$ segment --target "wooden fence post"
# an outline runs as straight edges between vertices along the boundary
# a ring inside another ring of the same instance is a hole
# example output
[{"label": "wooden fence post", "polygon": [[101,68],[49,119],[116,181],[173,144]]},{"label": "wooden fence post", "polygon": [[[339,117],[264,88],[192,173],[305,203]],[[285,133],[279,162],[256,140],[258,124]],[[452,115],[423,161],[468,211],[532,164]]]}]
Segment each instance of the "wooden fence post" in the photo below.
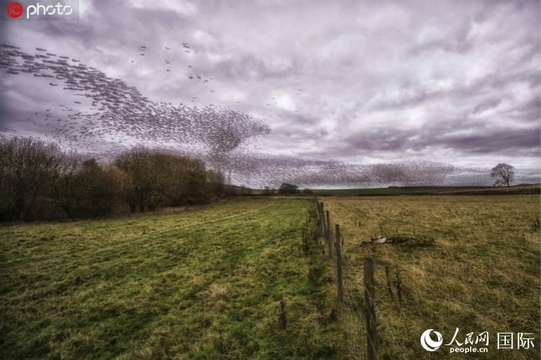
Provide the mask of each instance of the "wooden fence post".
[{"label": "wooden fence post", "polygon": [[325,237],[327,226],[325,223],[325,206],[323,205],[323,201],[319,203],[319,204],[321,211],[321,236]]},{"label": "wooden fence post", "polygon": [[373,281],[374,275],[373,262],[372,258],[365,258],[364,263],[364,286],[365,308],[365,312],[367,335],[367,350],[368,360],[377,360],[378,337],[376,325],[376,319],[374,297],[374,288]]},{"label": "wooden fence post", "polygon": [[307,255],[309,250],[308,239],[308,235],[305,228],[303,226],[302,231],[302,248],[305,255]]},{"label": "wooden fence post", "polygon": [[335,226],[335,233],[336,237],[335,242],[336,253],[337,269],[337,288],[339,300],[342,304],[344,300],[343,287],[342,270],[341,247],[341,242],[340,227],[337,223]]},{"label": "wooden fence post", "polygon": [[321,211],[321,206],[319,202],[316,203],[317,207],[317,211],[318,225],[318,236],[322,235],[321,234],[323,223],[322,224]]},{"label": "wooden fence post", "polygon": [[326,219],[327,225],[325,235],[325,240],[327,244],[328,248],[328,254],[331,259],[333,254],[331,237],[330,222],[330,216],[328,210],[326,212]]},{"label": "wooden fence post", "polygon": [[330,215],[328,210],[326,210],[326,222],[327,226],[326,231],[326,237],[330,239],[330,231],[331,233],[330,226]]}]

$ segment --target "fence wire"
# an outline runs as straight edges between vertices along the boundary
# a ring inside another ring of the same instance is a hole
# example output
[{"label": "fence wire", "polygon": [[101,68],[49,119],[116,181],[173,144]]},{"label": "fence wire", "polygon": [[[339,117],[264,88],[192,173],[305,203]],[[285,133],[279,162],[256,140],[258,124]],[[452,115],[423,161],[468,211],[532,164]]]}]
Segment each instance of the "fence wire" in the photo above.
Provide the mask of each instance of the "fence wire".
[{"label": "fence wire", "polygon": [[[392,328],[388,323],[382,311],[381,312],[377,303],[369,291],[365,291],[374,305],[375,312],[375,317],[370,318],[377,323],[382,325],[377,329],[380,330],[379,337],[380,342],[379,353],[380,354],[379,358],[386,359],[396,359],[398,356],[403,359],[408,359],[403,348],[399,343],[396,337]],[[386,336],[381,336],[384,334]]]},{"label": "fence wire", "polygon": [[[408,359],[393,329],[380,309],[373,293],[363,285],[364,274],[361,263],[351,261],[349,254],[342,248],[341,260],[338,261],[335,249],[336,235],[328,222],[329,216],[325,211],[323,203],[319,203],[316,197],[318,223],[320,224],[320,231],[321,245],[329,258],[334,281],[338,287],[337,270],[341,265],[343,297],[343,301],[340,307],[339,316],[343,325],[348,349],[348,357],[352,359],[359,359],[364,360],[369,359],[369,347],[372,347],[377,359]],[[378,334],[376,339],[371,339],[367,327],[367,317],[377,325]],[[374,313],[372,314],[366,310],[366,301],[371,301],[374,306]],[[339,241],[343,244],[345,239],[341,238]],[[365,300],[365,296],[370,297]]]},{"label": "fence wire", "polygon": [[346,329],[348,330],[346,334],[349,354],[352,359],[366,359],[368,347],[363,295],[361,289],[363,288],[355,282],[355,276],[352,271],[356,268],[348,262],[342,262],[344,278],[344,296],[343,311]]}]

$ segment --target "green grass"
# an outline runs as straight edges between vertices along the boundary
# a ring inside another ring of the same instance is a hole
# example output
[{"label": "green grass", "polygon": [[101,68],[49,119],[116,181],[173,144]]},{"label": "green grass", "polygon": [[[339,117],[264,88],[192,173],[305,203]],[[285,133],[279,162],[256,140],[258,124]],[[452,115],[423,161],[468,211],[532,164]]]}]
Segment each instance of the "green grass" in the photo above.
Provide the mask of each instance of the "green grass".
[{"label": "green grass", "polygon": [[[301,231],[310,203],[304,200],[251,199],[234,201],[218,206],[176,214],[149,215],[109,220],[14,225],[0,228],[0,358],[11,359],[157,359],[316,359],[341,358],[345,352],[339,323],[334,320],[335,307],[332,283],[321,253],[314,248],[307,257],[301,250]],[[286,300],[287,328],[282,329],[279,323],[281,297]]]},{"label": "green grass", "polygon": [[508,187],[478,186],[423,186],[399,187],[377,188],[343,189],[317,189],[312,191],[319,196],[343,196],[347,197],[360,196],[385,196],[408,195],[490,195],[513,194],[540,194],[541,184],[524,184]]},{"label": "green grass", "polygon": [[[536,195],[490,196],[418,196],[347,198],[320,198],[331,215],[331,224],[339,223],[344,237],[344,276],[349,296],[362,298],[363,258],[373,256],[375,263],[375,296],[380,314],[378,326],[382,340],[380,353],[390,359],[439,359],[448,358],[497,359],[539,359],[540,353],[540,232],[533,225],[540,216],[540,197]],[[483,331],[488,331],[490,335],[489,354],[449,354],[449,347],[444,346],[433,354],[422,349],[419,342],[420,334],[431,327],[442,333],[445,343],[450,342],[457,326],[460,330],[459,338],[462,343],[467,333],[474,332],[474,336]],[[497,332],[533,333],[535,349],[527,350],[497,350]],[[408,240],[400,243],[375,245],[362,243],[377,235]],[[397,275],[400,279],[402,303],[398,301]],[[427,240],[434,239],[435,244],[426,246]],[[358,325],[345,323],[345,328]],[[393,299],[387,285],[389,281]]]}]

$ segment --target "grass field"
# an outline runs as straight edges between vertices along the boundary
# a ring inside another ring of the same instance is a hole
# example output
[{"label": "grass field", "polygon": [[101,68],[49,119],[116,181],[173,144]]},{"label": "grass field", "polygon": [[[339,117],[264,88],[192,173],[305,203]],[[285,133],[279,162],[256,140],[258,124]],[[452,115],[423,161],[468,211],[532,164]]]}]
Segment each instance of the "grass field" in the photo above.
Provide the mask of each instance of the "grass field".
[{"label": "grass field", "polygon": [[[335,315],[334,291],[327,265],[320,251],[311,251],[307,257],[301,250],[301,231],[310,203],[305,200],[254,199],[234,201],[218,206],[175,214],[149,215],[120,219],[6,226],[0,229],[0,359],[111,359],[228,359],[315,359],[342,358],[344,353],[343,336]],[[279,321],[281,298],[285,301],[285,324]]]},{"label": "grass field", "polygon": [[[362,299],[363,258],[373,255],[375,266],[375,296],[379,311],[378,326],[383,341],[379,351],[385,359],[438,359],[453,358],[492,359],[540,359],[540,234],[538,224],[540,213],[540,199],[539,195],[487,196],[456,196],[418,196],[343,198],[320,198],[331,215],[331,224],[340,223],[344,240],[344,279],[350,297]],[[457,327],[459,330],[457,340],[464,344],[467,333],[473,332],[473,340],[481,332],[488,331],[490,341],[487,354],[450,354],[450,347],[444,346],[434,353],[423,350],[420,345],[420,336],[426,329],[434,329],[443,334],[444,344],[450,343]],[[514,332],[515,350],[497,350],[497,332]],[[533,334],[535,348],[516,350],[518,332]],[[385,236],[397,242],[385,244],[362,244],[377,236]],[[358,324],[344,324],[345,330]]]},{"label": "grass field", "polygon": [[[301,227],[314,227],[306,224],[309,199],[243,199],[193,211],[104,220],[17,225],[0,227],[0,359],[153,359],[157,358],[208,359],[343,359],[354,353],[350,346],[366,342],[354,327],[362,327],[363,313],[355,314],[361,322],[351,322],[346,310],[338,306],[329,266],[320,249],[313,247],[307,256],[301,249]],[[375,259],[375,286],[382,359],[538,359],[540,346],[540,235],[539,231],[540,197],[536,195],[488,196],[320,197],[331,214],[331,223],[340,223],[344,241],[344,274],[346,295],[361,304],[364,257],[371,256]],[[463,343],[467,333],[489,331],[490,341],[488,354],[450,354],[448,345],[431,354],[422,349],[418,340],[423,331],[432,328],[442,333],[446,345],[459,327],[458,340]],[[497,350],[497,332],[533,333],[535,349]],[[380,234],[396,242],[378,245],[364,243]],[[284,299],[286,326],[281,321],[280,300]]]},{"label": "grass field", "polygon": [[314,193],[319,196],[343,196],[347,197],[360,196],[385,196],[408,195],[485,195],[526,194],[540,194],[541,188],[541,184],[524,184],[507,187],[481,186],[416,186],[377,188],[347,189],[313,190]]}]

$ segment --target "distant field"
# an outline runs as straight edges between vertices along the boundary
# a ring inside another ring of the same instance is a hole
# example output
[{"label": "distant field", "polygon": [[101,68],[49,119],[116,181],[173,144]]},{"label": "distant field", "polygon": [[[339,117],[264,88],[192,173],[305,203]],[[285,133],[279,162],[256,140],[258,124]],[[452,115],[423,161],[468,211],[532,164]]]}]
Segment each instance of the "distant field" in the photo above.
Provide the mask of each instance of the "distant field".
[{"label": "distant field", "polygon": [[[320,197],[331,214],[331,223],[341,223],[344,240],[344,277],[351,296],[362,299],[363,259],[372,253],[375,261],[375,296],[380,316],[378,325],[382,339],[381,353],[387,359],[436,359],[445,358],[500,359],[540,359],[540,234],[538,225],[540,216],[540,195],[486,196],[442,196],[357,197],[353,198],[331,197]],[[458,338],[463,344],[467,333],[474,332],[474,337],[486,330],[490,335],[489,354],[449,354],[449,347],[444,346],[434,354],[421,349],[419,338],[426,329],[435,329],[442,333],[445,344],[451,341],[456,328],[460,329]],[[533,333],[535,349],[527,350],[497,350],[497,332]],[[378,245],[362,243],[375,236],[385,236],[402,242]],[[399,287],[402,298],[401,305],[398,297]]]},{"label": "distant field", "polygon": [[529,184],[525,185],[519,185],[508,187],[459,187],[461,186],[451,187],[438,186],[430,187],[399,187],[377,188],[355,189],[329,189],[313,190],[316,195],[321,196],[381,196],[404,195],[484,195],[523,194],[540,194],[541,188],[541,184]]},{"label": "distant field", "polygon": [[[0,359],[86,359],[167,359],[317,359],[344,358],[343,336],[335,317],[334,291],[324,257],[314,249],[308,257],[301,252],[301,231],[310,203],[305,200],[252,199],[235,201],[204,209],[173,214],[139,216],[121,219],[42,224],[30,224],[0,227]],[[279,321],[281,298],[285,300],[286,329]]]}]

